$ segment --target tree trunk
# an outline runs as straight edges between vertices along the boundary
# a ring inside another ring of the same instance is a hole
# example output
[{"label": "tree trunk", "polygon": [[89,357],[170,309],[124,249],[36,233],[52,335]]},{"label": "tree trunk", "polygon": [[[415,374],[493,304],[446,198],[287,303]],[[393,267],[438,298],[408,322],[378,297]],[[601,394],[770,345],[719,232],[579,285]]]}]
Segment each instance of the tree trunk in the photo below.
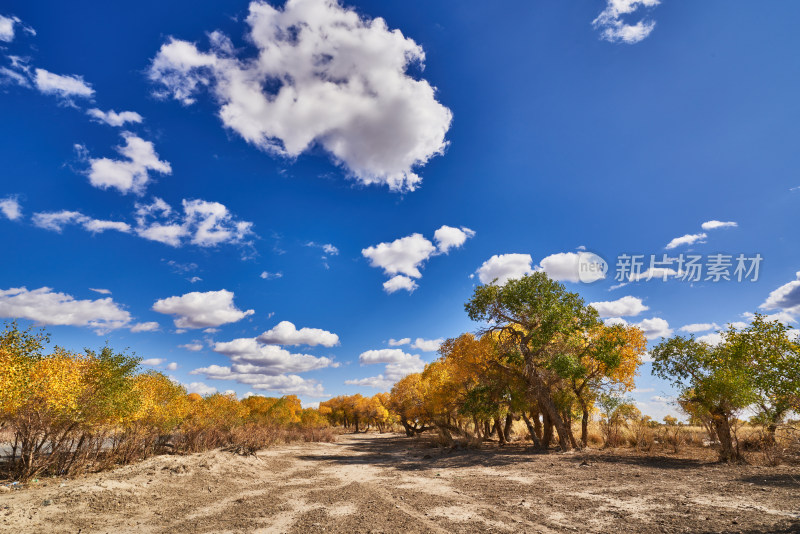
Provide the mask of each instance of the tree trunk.
[{"label": "tree trunk", "polygon": [[545,411],[542,415],[543,422],[542,443],[543,449],[547,450],[550,446],[553,436],[553,425],[551,420]]},{"label": "tree trunk", "polygon": [[730,424],[727,414],[714,414],[714,426],[721,445],[720,456],[720,461],[731,463],[739,463],[741,459],[738,449],[734,447]]},{"label": "tree trunk", "polygon": [[588,447],[588,433],[589,413],[588,406],[585,402],[581,402],[582,417],[581,420],[581,443],[583,448]]},{"label": "tree trunk", "polygon": [[503,427],[500,420],[499,416],[494,417],[494,427],[497,433],[500,446],[504,446],[506,442],[506,439],[503,431]]},{"label": "tree trunk", "polygon": [[[528,381],[536,397],[538,406],[542,413],[548,417],[551,425],[555,427],[558,437],[559,446],[563,451],[571,450],[570,441],[570,432],[561,417],[550,394],[549,390],[536,370],[530,362],[528,365]],[[548,440],[543,440],[548,447],[549,445]]]},{"label": "tree trunk", "polygon": [[542,422],[540,417],[540,413],[537,409],[537,411],[531,411],[531,416],[533,420],[534,429],[535,433],[541,443],[543,439],[543,431]]},{"label": "tree trunk", "polygon": [[[535,447],[538,449],[542,449],[542,444],[536,429],[531,420],[523,410],[522,417],[528,429],[530,435]],[[536,416],[536,423],[540,424],[538,420],[538,413]],[[539,429],[539,433],[542,431]]]},{"label": "tree trunk", "polygon": [[506,417],[504,429],[504,436],[507,442],[510,440],[510,436],[513,430],[512,427],[514,419],[513,415],[509,412]]}]

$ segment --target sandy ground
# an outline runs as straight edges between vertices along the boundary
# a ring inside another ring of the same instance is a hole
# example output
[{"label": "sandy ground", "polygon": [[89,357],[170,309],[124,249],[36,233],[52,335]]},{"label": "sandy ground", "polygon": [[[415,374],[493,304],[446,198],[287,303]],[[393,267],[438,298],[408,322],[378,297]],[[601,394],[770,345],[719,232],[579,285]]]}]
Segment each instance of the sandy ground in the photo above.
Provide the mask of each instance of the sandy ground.
[{"label": "sandy ground", "polygon": [[0,531],[28,533],[52,532],[89,533],[157,532],[161,533],[242,532],[612,532],[800,532],[800,469],[787,467],[725,466],[687,458],[642,456],[634,453],[595,451],[585,454],[534,453],[522,445],[473,451],[426,448],[425,442],[394,435],[362,434],[340,436],[338,443],[284,445],[260,452],[257,457],[243,457],[220,451],[184,456],[162,456],[112,471],[72,480],[47,479],[18,490],[0,493]]}]

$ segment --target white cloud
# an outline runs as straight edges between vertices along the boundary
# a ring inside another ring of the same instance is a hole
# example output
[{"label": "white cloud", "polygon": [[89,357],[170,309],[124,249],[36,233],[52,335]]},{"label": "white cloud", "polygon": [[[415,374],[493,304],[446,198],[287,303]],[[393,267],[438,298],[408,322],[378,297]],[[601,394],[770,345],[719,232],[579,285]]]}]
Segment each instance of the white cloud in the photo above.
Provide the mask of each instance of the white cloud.
[{"label": "white cloud", "polygon": [[582,252],[575,253],[571,252],[559,253],[548,256],[541,260],[537,270],[542,270],[552,279],[557,281],[582,282],[590,283],[605,278],[605,273],[599,270],[594,270],[581,273],[581,267],[589,262],[593,263],[599,260],[599,257],[592,253]]},{"label": "white cloud", "polygon": [[209,379],[224,380],[233,380],[257,390],[273,391],[283,395],[291,394],[318,397],[325,395],[323,387],[315,380],[305,379],[297,375],[276,375],[272,376],[257,374],[233,372],[231,368],[213,365],[207,368],[195,369],[189,374],[205,374]]},{"label": "white cloud", "polygon": [[121,221],[113,221],[93,219],[79,212],[64,210],[59,212],[43,212],[35,213],[32,218],[32,222],[36,227],[61,233],[65,226],[75,224],[80,225],[86,230],[92,233],[101,233],[107,230],[115,230],[124,233],[129,233],[132,229],[129,224]]},{"label": "white cloud", "polygon": [[113,110],[103,111],[97,108],[94,108],[87,110],[87,114],[94,120],[112,126],[119,127],[123,126],[127,123],[140,123],[143,121],[143,117],[138,113],[131,111],[123,111],[118,113]]},{"label": "white cloud", "polygon": [[701,226],[703,230],[710,230],[722,228],[731,228],[738,227],[738,223],[731,221],[726,222],[714,220],[703,222]]},{"label": "white cloud", "polygon": [[391,346],[399,346],[406,345],[410,343],[411,343],[411,339],[407,337],[408,338],[404,338],[397,340],[393,339],[393,338],[388,340],[388,345]]},{"label": "white cloud", "polygon": [[82,77],[78,75],[61,75],[55,74],[43,69],[37,68],[35,72],[34,84],[41,93],[58,96],[65,99],[72,97],[90,98],[95,94],[90,84],[84,81]]},{"label": "white cloud", "polygon": [[294,354],[279,346],[263,344],[253,338],[241,338],[228,342],[216,342],[213,351],[229,357],[233,363],[232,371],[239,373],[250,373],[268,375],[276,375],[288,373],[300,373],[330,367],[334,365],[332,360],[326,357],[317,357],[306,354]]},{"label": "white cloud", "polygon": [[379,364],[385,364],[385,372],[379,375],[360,379],[346,380],[345,384],[371,387],[379,389],[388,389],[396,382],[409,374],[423,371],[425,364],[418,355],[408,354],[399,349],[380,349],[365,351],[359,356],[359,360],[362,365]]},{"label": "white cloud", "polygon": [[186,224],[190,228],[194,228],[194,234],[191,240],[192,244],[206,247],[228,242],[239,242],[251,232],[252,223],[244,222],[235,222],[225,206],[217,202],[211,202],[199,200],[183,200],[183,206],[186,217]]},{"label": "white cloud", "polygon": [[159,330],[161,328],[157,322],[152,321],[150,322],[146,322],[138,323],[134,325],[130,328],[131,332],[137,333],[140,332],[150,332]]},{"label": "white cloud", "polygon": [[203,396],[217,393],[217,389],[202,382],[193,382],[185,385],[187,392],[192,393],[196,393]]},{"label": "white cloud", "polygon": [[267,271],[263,271],[260,275],[260,278],[268,280],[277,279],[282,278],[283,276],[282,272],[278,272],[272,273]]},{"label": "white cloud", "polygon": [[318,381],[305,379],[295,374],[286,374],[311,371],[337,365],[324,356],[319,358],[305,354],[293,354],[282,348],[275,345],[264,345],[252,338],[241,338],[228,342],[222,342],[214,344],[214,351],[228,356],[231,361],[231,366],[214,365],[193,370],[189,374],[205,374],[209,379],[226,380],[233,380],[256,389],[276,391],[282,394],[291,394],[320,396],[325,393]]},{"label": "white cloud", "polygon": [[351,379],[345,380],[345,385],[352,385],[362,387],[366,387],[384,390],[389,390],[394,385],[395,381],[385,378],[383,374],[378,374],[380,375],[358,379]]},{"label": "white cloud", "polygon": [[123,146],[117,146],[116,150],[124,159],[94,158],[89,159],[90,169],[86,172],[90,182],[93,186],[103,189],[115,188],[124,194],[131,192],[138,195],[143,194],[147,184],[151,181],[149,171],[167,175],[171,174],[172,170],[169,162],[160,160],[152,142],[143,139],[128,131],[121,134],[125,142]]},{"label": "white cloud", "polygon": [[6,16],[0,15],[0,40],[7,43],[13,41],[15,37],[15,27],[18,26],[24,31],[30,35],[36,35],[35,29],[23,24],[19,18],[15,16]]},{"label": "white cloud", "polygon": [[178,329],[196,329],[221,326],[221,325],[236,322],[254,313],[254,310],[240,311],[233,303],[234,293],[223,289],[218,291],[200,292],[192,292],[179,296],[174,296],[156,301],[152,308],[155,312],[176,316],[174,323]]},{"label": "white cloud", "polygon": [[659,5],[660,0],[607,0],[607,6],[593,22],[594,28],[600,30],[602,39],[612,42],[623,42],[629,44],[635,44],[647,38],[655,27],[655,22],[647,19],[641,20],[634,24],[625,23],[625,17],[637,11],[640,7],[651,8]]},{"label": "white cloud", "polygon": [[150,359],[146,359],[142,360],[141,364],[146,366],[150,366],[153,367],[162,365],[166,360],[162,358],[148,358]]},{"label": "white cloud", "polygon": [[184,349],[189,351],[196,352],[203,350],[204,346],[200,343],[187,343],[189,344],[185,344],[179,345],[179,348],[184,348]]},{"label": "white cloud", "polygon": [[704,243],[707,238],[707,233],[700,233],[698,234],[689,234],[679,237],[673,239],[666,245],[665,249],[673,249],[683,245],[691,245],[695,243]]},{"label": "white cloud", "polygon": [[129,312],[123,309],[109,297],[95,300],[78,300],[68,294],[55,292],[50,288],[44,287],[30,291],[23,287],[0,290],[0,317],[28,319],[42,325],[56,325],[87,326],[99,333],[105,333],[112,330],[125,327],[130,323],[131,319]]},{"label": "white cloud", "polygon": [[448,253],[451,248],[460,248],[467,240],[475,235],[474,231],[465,227],[457,228],[444,225],[434,232],[434,240],[436,243],[439,253]]},{"label": "white cloud", "polygon": [[421,268],[426,261],[433,256],[446,253],[451,249],[460,247],[474,232],[466,228],[458,229],[447,226],[443,226],[435,232],[434,239],[438,242],[438,247],[422,235],[417,233],[388,242],[380,243],[362,250],[362,255],[370,261],[370,266],[381,268],[387,276],[392,277],[383,284],[384,290],[390,294],[402,289],[411,293],[419,286],[414,279],[422,278]]},{"label": "white cloud", "polygon": [[190,105],[200,89],[208,88],[216,96],[222,123],[262,150],[293,158],[315,145],[321,146],[359,182],[385,184],[393,190],[413,190],[422,180],[413,170],[444,151],[452,113],[436,101],[434,88],[426,81],[406,75],[409,64],[424,62],[423,48],[397,30],[390,31],[383,19],[366,19],[334,0],[291,0],[280,11],[265,2],[252,2],[247,20],[250,30],[248,42],[256,47],[259,56],[239,59],[231,41],[219,32],[210,33],[210,52],[202,52],[192,43],[173,39],[163,45],[151,64],[149,77],[163,88],[157,94],[173,97]]},{"label": "white cloud", "polygon": [[97,288],[88,288],[92,291],[100,294],[109,295],[113,293],[111,291],[107,289]]},{"label": "white cloud", "polygon": [[378,364],[401,363],[413,360],[418,359],[418,355],[407,354],[402,349],[379,349],[366,351],[360,354],[359,360],[362,365],[367,364]]},{"label": "white cloud", "polygon": [[20,22],[20,19],[16,17],[7,17],[0,14],[0,41],[9,42],[13,41],[15,34],[14,25]]},{"label": "white cloud", "polygon": [[796,274],[796,280],[787,283],[772,291],[768,296],[766,300],[760,307],[766,310],[782,310],[791,314],[800,314],[800,270]]},{"label": "white cloud", "polygon": [[28,88],[32,87],[29,78],[29,72],[26,65],[18,64],[15,68],[11,69],[6,67],[0,67],[0,85],[10,82]]},{"label": "white cloud", "polygon": [[170,371],[174,371],[178,369],[178,365],[177,362],[170,362],[166,367],[166,369]]},{"label": "white cloud", "polygon": [[422,275],[419,269],[424,262],[434,253],[436,249],[433,244],[418,232],[409,236],[398,239],[392,242],[385,242],[362,250],[362,255],[370,260],[370,266],[382,268],[386,275],[402,274],[414,278],[420,278]]},{"label": "white cloud", "polygon": [[426,352],[433,352],[438,351],[444,339],[440,338],[431,340],[426,340],[422,338],[416,338],[415,342],[410,347]]},{"label": "white cloud", "polygon": [[601,317],[635,316],[649,309],[640,298],[630,296],[626,296],[614,301],[593,302],[588,305],[596,309]]},{"label": "white cloud", "polygon": [[672,336],[673,331],[666,320],[656,317],[649,319],[645,319],[634,325],[642,330],[647,338],[651,340],[655,338],[660,338]]},{"label": "white cloud", "polygon": [[17,197],[15,196],[10,196],[0,199],[0,213],[10,220],[19,220],[22,216],[21,206]]},{"label": "white cloud", "polygon": [[408,277],[403,275],[397,275],[383,283],[383,287],[386,292],[390,294],[402,289],[406,290],[411,293],[418,288],[418,284],[415,281]]},{"label": "white cloud", "polygon": [[182,200],[183,214],[178,214],[161,198],[156,198],[149,204],[137,204],[135,216],[137,221],[136,232],[140,237],[176,247],[180,246],[188,239],[189,243],[204,247],[210,247],[222,244],[234,244],[249,245],[248,239],[252,234],[252,223],[235,219],[225,206],[219,203],[200,200]]},{"label": "white cloud", "polygon": [[528,254],[505,254],[501,255],[494,255],[488,260],[484,262],[480,268],[476,271],[482,284],[490,284],[496,279],[497,285],[503,285],[510,279],[517,279],[534,272],[532,266],[532,257]]},{"label": "white cloud", "polygon": [[293,323],[286,321],[281,321],[278,325],[258,336],[257,340],[262,343],[276,345],[286,345],[295,346],[299,345],[332,347],[339,344],[339,336],[331,332],[316,328],[309,328],[305,327],[298,330]]},{"label": "white cloud", "polygon": [[664,319],[655,317],[650,319],[645,319],[637,323],[631,323],[620,317],[612,317],[604,319],[604,323],[609,326],[619,325],[626,326],[630,325],[641,329],[646,337],[651,341],[656,338],[668,337],[672,335],[673,331],[669,326],[668,322]]},{"label": "white cloud", "polygon": [[720,327],[715,323],[695,323],[685,325],[679,328],[680,331],[686,332],[691,334],[696,333],[708,331],[713,329],[717,329]]}]

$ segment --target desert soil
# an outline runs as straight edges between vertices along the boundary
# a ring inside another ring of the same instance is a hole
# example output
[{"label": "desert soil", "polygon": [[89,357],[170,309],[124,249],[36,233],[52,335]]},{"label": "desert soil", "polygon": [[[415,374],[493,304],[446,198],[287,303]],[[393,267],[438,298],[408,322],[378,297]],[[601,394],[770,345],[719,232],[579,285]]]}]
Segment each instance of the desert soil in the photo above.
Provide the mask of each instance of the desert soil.
[{"label": "desert soil", "polygon": [[479,451],[429,448],[428,441],[373,433],[341,436],[336,443],[281,445],[246,458],[222,450],[185,456],[161,456],[111,471],[70,480],[46,479],[0,494],[0,531],[27,533],[58,532],[82,533],[327,532],[343,533],[374,532],[610,532],[800,532],[800,469],[790,467],[724,466],[705,460],[667,455],[649,456],[623,451],[594,451],[574,454],[536,453],[520,444],[498,449],[494,443]]}]

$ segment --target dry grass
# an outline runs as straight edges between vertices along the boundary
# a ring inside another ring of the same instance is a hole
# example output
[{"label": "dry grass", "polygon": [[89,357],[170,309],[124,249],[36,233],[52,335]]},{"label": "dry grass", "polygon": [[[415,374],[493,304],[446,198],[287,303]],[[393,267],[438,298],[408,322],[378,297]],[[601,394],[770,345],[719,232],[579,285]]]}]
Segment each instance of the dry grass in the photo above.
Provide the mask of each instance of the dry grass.
[{"label": "dry grass", "polygon": [[[693,456],[706,457],[719,444],[710,438],[707,430],[701,426],[679,425],[653,425],[635,422],[621,427],[614,437],[615,444],[608,443],[604,438],[600,423],[591,421],[588,430],[588,446],[595,449],[608,448],[629,448],[645,454],[659,454],[666,453],[678,455],[685,452]],[[780,426],[773,443],[762,426],[740,423],[735,426],[735,438],[742,452],[746,454],[747,462],[753,465],[777,466],[783,464],[800,464],[800,424]],[[511,441],[531,440],[527,429],[523,421],[515,421],[512,430]],[[575,424],[572,429],[576,439],[580,437],[580,424]]]}]

